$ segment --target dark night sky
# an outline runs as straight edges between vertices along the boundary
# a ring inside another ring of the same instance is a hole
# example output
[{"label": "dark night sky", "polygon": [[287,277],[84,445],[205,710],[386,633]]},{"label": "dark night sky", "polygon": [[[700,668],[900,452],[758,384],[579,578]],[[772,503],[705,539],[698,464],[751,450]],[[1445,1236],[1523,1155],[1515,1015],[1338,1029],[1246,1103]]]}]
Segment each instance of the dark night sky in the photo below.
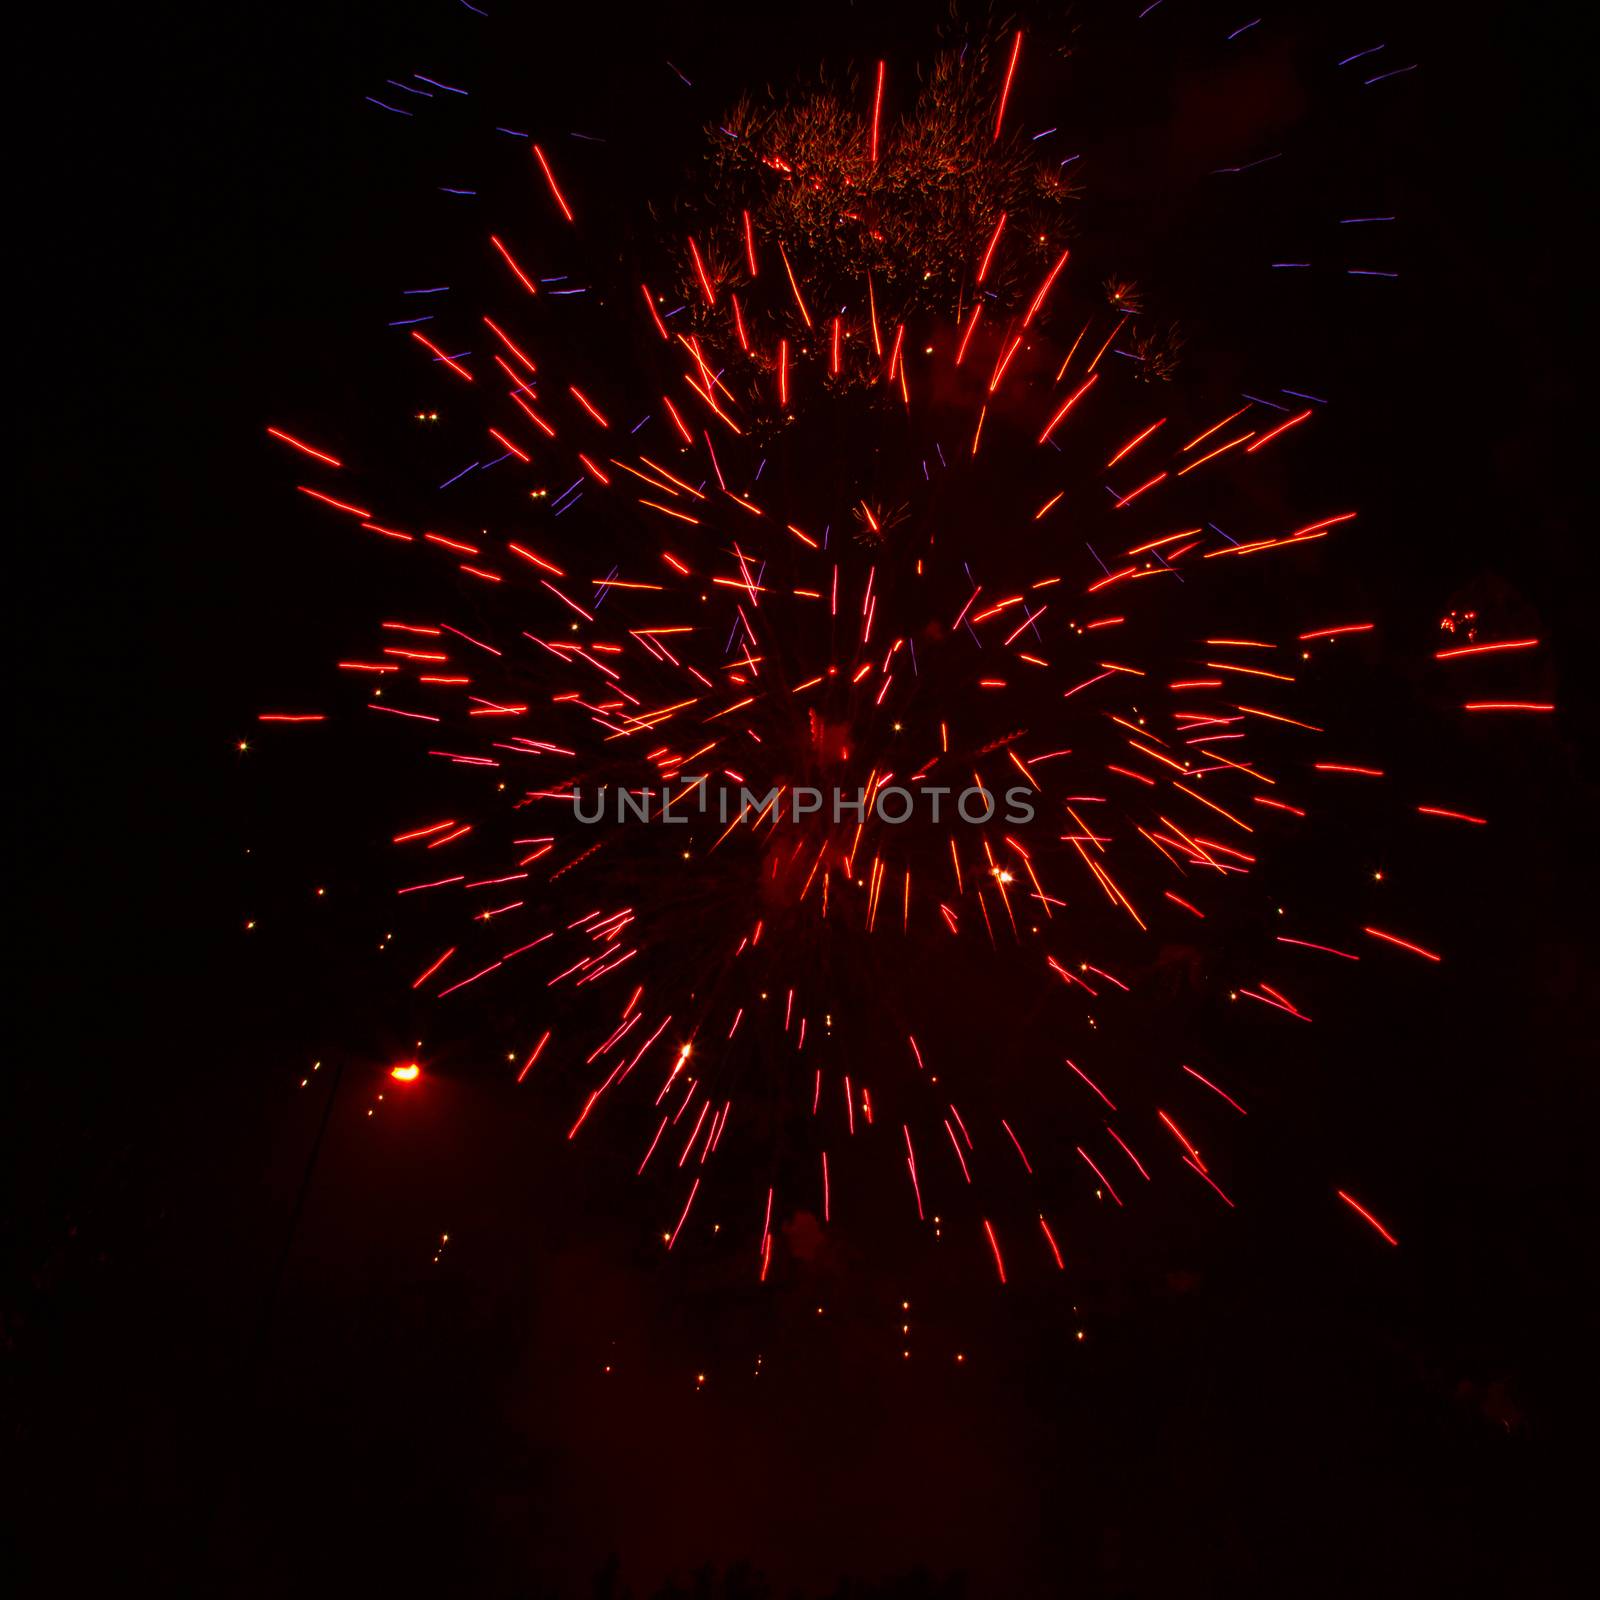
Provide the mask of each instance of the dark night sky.
[{"label": "dark night sky", "polygon": [[[1205,337],[1246,320],[1248,296],[1167,171],[1261,131],[1307,152],[1312,169],[1380,183],[1408,220],[1398,298],[1374,320],[1340,313],[1305,329],[1306,360],[1340,390],[1349,486],[1388,537],[1358,590],[1421,649],[1442,610],[1474,602],[1549,641],[1545,684],[1563,712],[1539,730],[1441,732],[1429,684],[1362,679],[1379,745],[1461,773],[1497,826],[1476,854],[1418,860],[1411,891],[1461,953],[1427,983],[1377,981],[1317,1038],[1318,1088],[1285,1092],[1294,1138],[1257,1138],[1239,1213],[1162,1219],[1085,1255],[1067,1299],[918,1262],[886,1265],[868,1237],[836,1246],[762,1296],[709,1262],[663,1264],[605,1158],[575,1166],[556,1100],[507,1101],[471,1072],[439,1075],[368,1121],[382,1069],[412,1024],[370,974],[377,910],[362,888],[354,758],[333,753],[244,768],[233,751],[267,697],[309,693],[364,602],[353,565],[311,588],[261,425],[308,399],[330,420],[366,407],[379,265],[435,244],[414,211],[418,174],[359,101],[369,85],[439,55],[460,19],[439,3],[272,6],[250,3],[46,22],[19,54],[28,83],[13,160],[29,217],[13,245],[27,280],[8,319],[27,497],[11,517],[17,665],[12,979],[24,1025],[8,1053],[6,1127],[15,1144],[2,1323],[12,1497],[43,1592],[78,1593],[93,1573],[153,1579],[161,1591],[250,1595],[380,1585],[393,1592],[583,1595],[611,1555],[641,1597],[675,1574],[747,1560],[781,1593],[923,1593],[871,1586],[924,1567],[972,1593],[1556,1593],[1572,1511],[1592,1208],[1584,1146],[1595,1124],[1588,846],[1595,794],[1579,525],[1574,64],[1552,21],[1510,13],[1468,29],[1458,9],[1292,7],[1243,73],[1214,44],[1247,15],[1187,6],[1188,66],[1128,102],[1092,84],[1127,135],[1104,153],[1094,214],[1104,237],[1164,241],[1149,263]],[[600,121],[647,145],[663,107],[693,139],[662,56],[730,89],[834,57],[925,56],[939,7],[827,5],[782,13],[693,4],[624,27],[583,6],[526,25],[527,116],[555,130]],[[1314,62],[1370,33],[1424,64],[1402,99],[1353,139],[1321,120]],[[1379,1174],[1406,1245],[1388,1253],[1324,1204],[1334,1173]],[[333,1062],[347,1073],[270,1322],[262,1315]],[[902,1364],[899,1304],[912,1297],[915,1359]],[[273,925],[250,943],[236,929],[265,903]],[[325,908],[293,900],[311,880],[334,886]]]}]

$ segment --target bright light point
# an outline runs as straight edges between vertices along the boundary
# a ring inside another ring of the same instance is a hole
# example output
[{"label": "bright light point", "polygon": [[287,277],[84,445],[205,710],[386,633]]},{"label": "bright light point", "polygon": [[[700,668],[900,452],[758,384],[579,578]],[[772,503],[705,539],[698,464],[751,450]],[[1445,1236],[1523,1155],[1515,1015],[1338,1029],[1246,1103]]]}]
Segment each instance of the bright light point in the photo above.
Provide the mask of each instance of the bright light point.
[{"label": "bright light point", "polygon": [[414,1062],[394,1066],[390,1071],[390,1077],[396,1081],[405,1082],[414,1081],[420,1077],[420,1066]]}]

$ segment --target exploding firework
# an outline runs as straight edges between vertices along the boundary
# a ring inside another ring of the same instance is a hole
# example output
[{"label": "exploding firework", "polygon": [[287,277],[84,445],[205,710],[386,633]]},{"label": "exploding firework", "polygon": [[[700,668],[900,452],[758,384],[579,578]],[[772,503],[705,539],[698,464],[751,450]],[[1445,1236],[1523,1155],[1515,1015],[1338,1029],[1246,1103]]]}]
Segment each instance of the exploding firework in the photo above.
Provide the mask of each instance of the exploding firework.
[{"label": "exploding firework", "polygon": [[[1016,126],[1015,95],[1036,41],[1013,30],[943,52],[903,97],[889,63],[734,109],[708,126],[706,159],[648,228],[616,223],[626,205],[549,134],[520,130],[524,180],[452,289],[414,288],[394,332],[410,346],[424,447],[345,461],[290,418],[266,430],[306,470],[298,491],[382,559],[415,564],[414,600],[353,627],[336,712],[264,712],[269,723],[369,718],[394,734],[381,779],[409,987],[455,1034],[516,1038],[504,1092],[545,1079],[569,1108],[569,1140],[620,1143],[665,1247],[732,1248],[765,1281],[790,1217],[845,1225],[858,1196],[896,1194],[904,1227],[961,1232],[994,1276],[1059,1271],[1084,1208],[1240,1204],[1224,1153],[1252,1106],[1203,1031],[1218,1011],[1258,1011],[1270,1026],[1310,1026],[1303,988],[1368,960],[1439,964],[1444,942],[1399,911],[1379,925],[1309,901],[1284,914],[1281,864],[1303,858],[1350,786],[1390,781],[1336,719],[1340,662],[1373,644],[1374,621],[1324,609],[1317,587],[1359,515],[1316,470],[1321,400],[1280,387],[1265,398],[1184,379],[1182,336],[1132,277],[1078,269],[1073,169]],[[1154,1008],[1194,1024],[1193,1049],[1137,1062],[1108,1042]],[[1539,641],[1484,638],[1455,616],[1440,661],[1501,660]],[[1445,793],[1404,794],[1420,826],[1482,827]],[[1331,1182],[1327,1194],[1393,1246],[1392,1218]],[[1465,712],[1544,711],[1545,701],[1474,691]]]}]

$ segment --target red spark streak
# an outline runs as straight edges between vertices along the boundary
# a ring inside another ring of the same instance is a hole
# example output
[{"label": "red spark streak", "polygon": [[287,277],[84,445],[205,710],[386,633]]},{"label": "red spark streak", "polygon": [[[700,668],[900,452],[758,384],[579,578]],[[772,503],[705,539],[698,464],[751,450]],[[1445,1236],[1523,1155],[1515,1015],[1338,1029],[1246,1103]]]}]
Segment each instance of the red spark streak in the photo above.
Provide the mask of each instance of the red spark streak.
[{"label": "red spark streak", "polygon": [[321,492],[304,485],[296,485],[299,491],[334,508],[365,519],[370,518],[371,513],[363,509],[338,500]]},{"label": "red spark streak", "polygon": [[1357,624],[1338,626],[1301,634],[1297,637],[1302,641],[1308,641],[1356,633],[1373,631],[1376,625],[1372,623]]},{"label": "red spark streak", "polygon": [[1537,647],[1540,642],[1537,638],[1530,638],[1454,648],[1436,652],[1435,659],[1442,660],[1512,650],[1517,650]]},{"label": "red spark streak", "polygon": [[1124,1205],[1114,1188],[1098,1167],[1079,1145],[1075,1150],[1093,1172],[1103,1187],[1111,1196],[1120,1209]]},{"label": "red spark streak", "polygon": [[1246,454],[1254,454],[1281,434],[1311,416],[1313,411],[1308,407],[1306,410],[1291,418],[1277,427],[1262,435],[1252,444],[1247,447]]},{"label": "red spark streak", "polygon": [[1027,328],[1044,303],[1060,272],[1067,262],[1070,252],[1064,249],[1061,255],[1046,277],[1023,319],[1021,326]]},{"label": "red spark streak", "polygon": [[654,299],[647,285],[641,282],[640,289],[653,323],[663,340],[670,340],[670,335],[656,308]]},{"label": "red spark streak", "polygon": [[981,315],[984,304],[980,301],[975,304],[971,315],[968,320],[967,328],[959,344],[955,364],[959,368],[966,355],[968,345]]},{"label": "red spark streak", "polygon": [[438,361],[444,364],[466,381],[470,382],[474,381],[470,373],[442,351],[416,329],[411,329],[411,337],[430,351]]},{"label": "red spark streak", "polygon": [[1065,1271],[1065,1265],[1055,1239],[1043,1215],[1039,1217],[1040,1226],[1058,1269]]},{"label": "red spark streak", "polygon": [[1114,1113],[1117,1109],[1115,1103],[1073,1062],[1069,1059],[1066,1064]]},{"label": "red spark streak", "polygon": [[995,1262],[1000,1283],[1004,1285],[1007,1281],[1004,1265],[997,1239],[992,1224],[985,1218],[983,1224]]},{"label": "red spark streak", "polygon": [[1000,97],[996,118],[993,142],[999,142],[1006,107],[1021,51],[1023,35],[1020,29],[1015,36],[1013,46]]},{"label": "red spark streak", "polygon": [[528,1058],[520,1070],[516,1081],[520,1083],[525,1079],[528,1073],[537,1061],[551,1036],[550,1030],[546,1030],[534,1047]]},{"label": "red spark streak", "polygon": [[502,257],[518,279],[530,294],[537,294],[536,284],[526,275],[511,254],[509,250],[497,236],[490,235],[490,243]]},{"label": "red spark streak", "polygon": [[[981,285],[987,274],[1007,220],[1007,213],[1002,212],[987,246],[979,266],[975,280],[977,284]],[[975,308],[974,321],[976,320],[976,311],[981,308],[981,303]]]},{"label": "red spark streak", "polygon": [[539,144],[534,143],[532,148],[552,195],[566,220],[571,224],[576,220],[556,180],[547,158]]},{"label": "red spark streak", "polygon": [[1112,457],[1106,464],[1107,469],[1114,466],[1119,462],[1148,437],[1164,425],[1166,419],[1163,418],[1138,434]]},{"label": "red spark streak", "polygon": [[1008,1122],[1002,1119],[1002,1126],[1015,1147],[1026,1171],[1032,1176],[1033,1169],[1021,1144]]},{"label": "red spark streak", "polygon": [[694,1181],[682,1213],[674,1230],[667,1244],[668,1251],[672,1249],[686,1220],[699,1186],[701,1180],[697,1177]]},{"label": "red spark streak", "polygon": [[1387,1242],[1392,1246],[1398,1246],[1398,1240],[1365,1208],[1343,1190],[1336,1190],[1337,1196],[1360,1216]]},{"label": "red spark streak", "polygon": [[749,269],[752,279],[758,276],[758,268],[750,213],[746,209],[742,214],[745,244]]},{"label": "red spark streak", "polygon": [[1371,927],[1364,927],[1362,931],[1371,936],[1424,957],[1433,962],[1443,962],[1441,956],[1422,947]]},{"label": "red spark streak", "polygon": [[708,306],[715,306],[715,292],[708,273],[695,241],[692,237],[687,241],[695,271]]},{"label": "red spark streak", "polygon": [[1223,1099],[1243,1116],[1248,1114],[1244,1108],[1229,1095],[1215,1084],[1190,1067],[1183,1065],[1182,1070],[1187,1073]]},{"label": "red spark streak", "polygon": [[880,116],[885,80],[886,63],[880,59],[877,68],[876,85],[873,105],[870,140],[870,160],[873,165],[878,163]]},{"label": "red spark streak", "polygon": [[333,456],[317,449],[278,428],[269,426],[264,431],[301,452],[336,468],[342,467],[343,463]]},{"label": "red spark streak", "polygon": [[448,949],[413,982],[412,988],[417,989],[442,967],[447,960],[455,953],[456,947],[452,946]]},{"label": "red spark streak", "polygon": [[1045,444],[1054,430],[1078,401],[1097,380],[1097,374],[1088,378],[1069,398],[1053,416],[1039,436],[1037,442],[1041,445]]}]

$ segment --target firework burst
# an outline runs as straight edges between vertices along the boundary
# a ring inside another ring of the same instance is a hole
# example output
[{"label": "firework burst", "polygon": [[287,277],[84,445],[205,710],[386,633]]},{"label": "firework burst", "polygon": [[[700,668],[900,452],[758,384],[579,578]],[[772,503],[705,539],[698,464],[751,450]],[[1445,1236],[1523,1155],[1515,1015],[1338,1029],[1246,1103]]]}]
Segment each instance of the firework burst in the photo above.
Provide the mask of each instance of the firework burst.
[{"label": "firework burst", "polygon": [[[848,1225],[865,1164],[892,1175],[905,1228],[961,1230],[996,1278],[1060,1270],[1088,1207],[1240,1204],[1225,1151],[1252,1107],[1202,1033],[1188,1057],[1133,1063],[1105,1039],[1148,1009],[1214,1002],[1292,1031],[1312,1025],[1305,973],[1383,959],[1434,966],[1448,951],[1404,916],[1384,927],[1266,905],[1272,865],[1335,811],[1343,788],[1389,781],[1325,716],[1339,657],[1372,644],[1373,622],[1319,606],[1317,581],[1359,515],[1314,469],[1321,402],[1284,391],[1268,400],[1177,383],[1182,338],[1132,279],[1076,270],[1070,181],[1007,120],[1032,42],[1018,31],[940,55],[903,103],[888,64],[734,108],[708,126],[705,163],[641,246],[616,237],[609,194],[529,136],[524,188],[482,240],[475,289],[408,321],[422,425],[443,421],[462,464],[431,493],[274,425],[318,511],[423,574],[415,603],[352,632],[338,714],[387,722],[417,778],[383,777],[410,988],[457,1032],[513,1035],[505,1089],[547,1078],[569,1107],[569,1140],[623,1143],[665,1248],[731,1248],[766,1280],[785,1217]],[[1432,791],[1404,797],[1427,826],[1482,824]],[[1392,1246],[1382,1211],[1330,1184],[1328,1192]],[[1542,702],[1482,695],[1466,711],[1548,710]],[[1534,647],[1468,636],[1444,658]],[[977,1024],[993,1049],[951,1048]]]}]

